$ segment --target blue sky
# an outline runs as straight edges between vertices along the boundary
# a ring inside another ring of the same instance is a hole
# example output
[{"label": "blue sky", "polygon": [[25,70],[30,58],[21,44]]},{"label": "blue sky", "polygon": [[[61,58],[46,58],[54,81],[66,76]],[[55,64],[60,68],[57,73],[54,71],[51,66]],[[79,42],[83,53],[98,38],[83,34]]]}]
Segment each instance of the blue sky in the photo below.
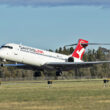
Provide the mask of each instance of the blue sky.
[{"label": "blue sky", "polygon": [[76,43],[79,38],[83,38],[84,39],[89,40],[89,42],[105,42],[110,43],[110,10],[109,6],[110,2],[107,0],[104,1],[106,2],[99,2],[99,0],[95,3],[95,0],[90,0],[93,1],[89,3],[85,0],[82,4],[81,0],[67,0],[61,0],[59,3],[58,0],[53,0],[53,2],[50,2],[50,0],[45,0],[45,2],[38,0],[30,0],[32,1],[30,4],[29,0],[20,2],[21,0],[14,2],[14,0],[10,0],[10,2],[7,2],[7,0],[0,0],[0,43],[1,45],[5,43],[10,42],[21,43],[30,46],[45,49],[54,49],[58,48],[67,44]]}]

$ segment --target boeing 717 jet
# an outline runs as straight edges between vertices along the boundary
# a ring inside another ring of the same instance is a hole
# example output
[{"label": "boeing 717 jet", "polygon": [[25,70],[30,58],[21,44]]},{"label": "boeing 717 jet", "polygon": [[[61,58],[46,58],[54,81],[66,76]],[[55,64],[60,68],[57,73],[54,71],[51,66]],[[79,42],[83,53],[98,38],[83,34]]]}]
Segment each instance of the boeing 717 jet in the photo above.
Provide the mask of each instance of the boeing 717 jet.
[{"label": "boeing 717 jet", "polygon": [[78,43],[74,51],[71,55],[65,55],[48,51],[39,49],[26,46],[13,43],[8,43],[2,46],[1,45],[0,52],[0,58],[4,60],[2,61],[6,61],[7,60],[17,62],[14,64],[8,64],[2,63],[1,66],[14,66],[27,69],[33,69],[41,71],[48,70],[54,70],[57,72],[55,73],[60,75],[62,72],[63,71],[67,71],[72,70],[78,67],[88,67],[93,65],[96,64],[110,63],[110,61],[90,61],[86,62],[82,61],[82,58],[84,54],[85,50],[88,45],[89,44],[87,40],[79,39]]}]

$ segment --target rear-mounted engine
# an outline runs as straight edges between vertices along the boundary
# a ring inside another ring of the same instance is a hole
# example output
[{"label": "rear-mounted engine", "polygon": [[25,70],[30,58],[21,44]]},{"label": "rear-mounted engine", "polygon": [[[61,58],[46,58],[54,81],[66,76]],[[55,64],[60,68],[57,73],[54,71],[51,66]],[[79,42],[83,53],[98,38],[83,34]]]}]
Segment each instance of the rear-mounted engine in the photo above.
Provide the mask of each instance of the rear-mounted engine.
[{"label": "rear-mounted engine", "polygon": [[69,57],[68,60],[68,62],[74,62],[74,58],[73,57]]}]

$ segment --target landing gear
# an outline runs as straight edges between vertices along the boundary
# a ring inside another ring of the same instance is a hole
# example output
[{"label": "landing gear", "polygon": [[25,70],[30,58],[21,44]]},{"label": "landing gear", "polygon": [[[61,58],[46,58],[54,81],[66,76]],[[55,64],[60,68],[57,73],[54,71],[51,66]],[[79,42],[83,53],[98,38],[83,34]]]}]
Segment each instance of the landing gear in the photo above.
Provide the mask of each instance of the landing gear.
[{"label": "landing gear", "polygon": [[6,59],[0,59],[1,63],[0,66],[3,67],[4,66],[4,62],[6,62]]},{"label": "landing gear", "polygon": [[63,71],[60,70],[56,71],[56,76],[62,76],[62,72]]},{"label": "landing gear", "polygon": [[61,70],[57,70],[56,73],[56,75],[55,79],[57,80],[60,79],[58,78],[63,79],[63,74]]},{"label": "landing gear", "polygon": [[41,77],[42,75],[40,71],[36,71],[34,74],[34,77]]},{"label": "landing gear", "polygon": [[4,67],[4,63],[0,63],[2,64],[0,66],[3,67]]}]

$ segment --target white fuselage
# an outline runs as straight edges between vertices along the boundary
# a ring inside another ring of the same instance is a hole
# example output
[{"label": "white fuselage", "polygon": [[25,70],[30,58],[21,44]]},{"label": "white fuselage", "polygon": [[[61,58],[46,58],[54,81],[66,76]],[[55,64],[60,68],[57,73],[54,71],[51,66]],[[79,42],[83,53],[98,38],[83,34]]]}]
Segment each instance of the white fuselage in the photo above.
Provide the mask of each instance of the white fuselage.
[{"label": "white fuselage", "polygon": [[[0,49],[0,58],[5,59],[3,60],[8,60],[22,63],[36,66],[41,66],[47,63],[52,62],[66,62],[69,56],[65,55],[52,52],[39,49],[25,46],[11,43],[7,43],[9,44],[3,45]],[[74,59],[75,62],[79,62],[82,61],[75,58]]]}]

